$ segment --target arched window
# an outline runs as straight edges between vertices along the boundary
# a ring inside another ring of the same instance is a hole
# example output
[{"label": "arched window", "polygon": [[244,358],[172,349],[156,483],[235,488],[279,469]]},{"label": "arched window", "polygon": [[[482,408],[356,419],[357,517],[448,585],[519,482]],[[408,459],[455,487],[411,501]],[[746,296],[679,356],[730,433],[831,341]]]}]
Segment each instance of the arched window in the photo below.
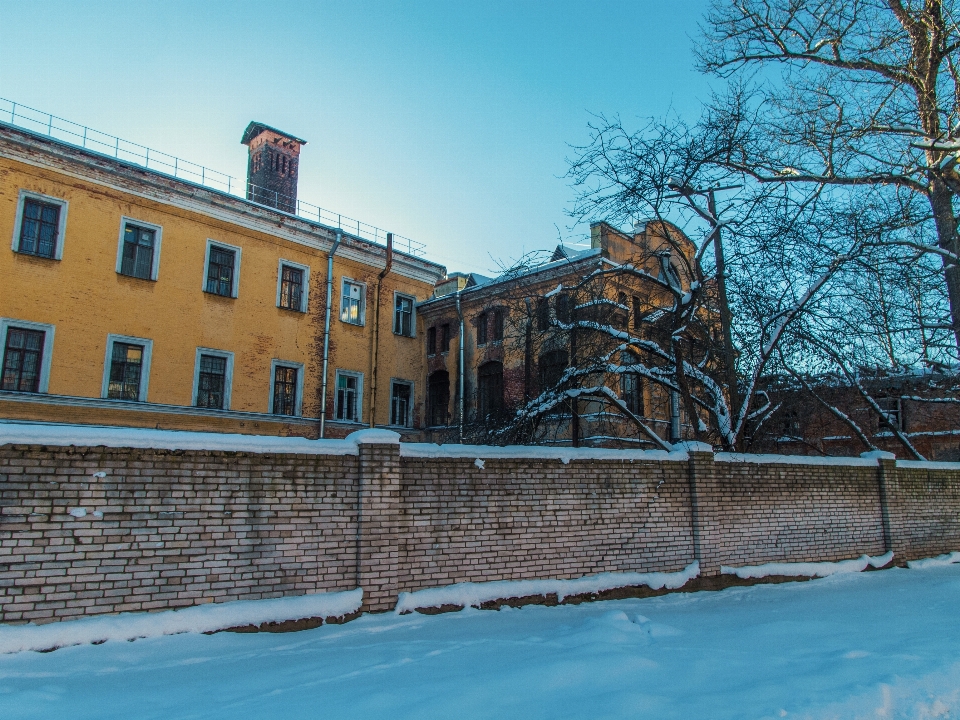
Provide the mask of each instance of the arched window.
[{"label": "arched window", "polygon": [[450,391],[449,386],[449,373],[441,370],[433,373],[429,376],[428,383],[427,422],[428,426],[444,426],[448,424]]},{"label": "arched window", "polygon": [[477,421],[485,423],[497,419],[502,414],[504,407],[503,382],[503,364],[494,360],[481,365],[478,371],[477,412]]}]

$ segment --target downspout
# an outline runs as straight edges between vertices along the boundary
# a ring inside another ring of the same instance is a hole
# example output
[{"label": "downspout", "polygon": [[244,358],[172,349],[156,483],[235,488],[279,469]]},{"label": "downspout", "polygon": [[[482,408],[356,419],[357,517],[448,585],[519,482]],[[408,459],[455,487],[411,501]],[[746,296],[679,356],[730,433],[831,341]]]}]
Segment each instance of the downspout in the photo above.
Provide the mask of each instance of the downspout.
[{"label": "downspout", "polygon": [[459,339],[458,362],[458,431],[459,443],[463,445],[464,419],[464,324],[460,298],[461,291],[459,288],[456,294],[456,308],[459,320]]},{"label": "downspout", "polygon": [[375,293],[375,306],[373,332],[373,340],[371,352],[371,407],[369,425],[372,429],[375,425],[377,401],[378,357],[380,314],[380,298],[383,278],[391,271],[393,259],[393,234],[388,232],[386,250],[386,264],[383,270],[379,273]]},{"label": "downspout", "polygon": [[333,264],[334,256],[342,239],[342,232],[338,229],[335,240],[328,255],[324,332],[322,370],[322,380],[320,424],[319,436],[322,440],[325,436],[325,426],[327,402],[327,389],[329,346],[332,295],[333,289]]}]

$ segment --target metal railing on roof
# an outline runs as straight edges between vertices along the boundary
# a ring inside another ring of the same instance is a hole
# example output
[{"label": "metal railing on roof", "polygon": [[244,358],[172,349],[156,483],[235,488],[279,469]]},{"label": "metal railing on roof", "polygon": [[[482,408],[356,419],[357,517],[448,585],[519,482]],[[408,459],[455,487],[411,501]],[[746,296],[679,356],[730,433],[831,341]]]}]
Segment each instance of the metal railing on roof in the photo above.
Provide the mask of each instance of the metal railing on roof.
[{"label": "metal railing on roof", "polygon": [[[55,139],[93,152],[137,165],[182,180],[248,200],[255,203],[310,220],[331,228],[341,229],[347,234],[382,245],[386,242],[386,231],[375,226],[304,201],[287,197],[261,187],[246,183],[226,174],[163,152],[126,140],[7,99],[0,97],[0,123],[7,124]],[[394,234],[394,247],[399,251],[422,257],[425,253],[425,244]]]}]

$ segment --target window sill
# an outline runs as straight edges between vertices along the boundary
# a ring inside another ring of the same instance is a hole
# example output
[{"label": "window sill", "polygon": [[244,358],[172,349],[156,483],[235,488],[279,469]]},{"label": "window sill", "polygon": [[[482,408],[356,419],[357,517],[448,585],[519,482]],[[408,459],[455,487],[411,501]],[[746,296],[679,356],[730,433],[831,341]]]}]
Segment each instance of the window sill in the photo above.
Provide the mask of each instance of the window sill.
[{"label": "window sill", "polygon": [[149,282],[157,282],[156,278],[150,277],[145,278],[121,272],[116,273],[119,277],[128,278],[134,280],[141,280]]},{"label": "window sill", "polygon": [[14,253],[21,256],[43,260],[58,261],[58,263],[61,259],[55,255],[50,256],[34,253],[26,252],[19,250],[14,250]]},{"label": "window sill", "polygon": [[226,295],[215,292],[210,291],[205,289],[203,294],[213,297],[217,297],[225,299],[237,299],[237,295]]}]

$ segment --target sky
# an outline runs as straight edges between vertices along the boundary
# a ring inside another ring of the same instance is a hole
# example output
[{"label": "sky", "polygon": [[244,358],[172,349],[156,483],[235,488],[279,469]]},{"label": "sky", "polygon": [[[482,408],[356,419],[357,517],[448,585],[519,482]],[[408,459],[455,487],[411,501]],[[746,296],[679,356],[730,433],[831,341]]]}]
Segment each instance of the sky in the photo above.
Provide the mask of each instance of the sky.
[{"label": "sky", "polygon": [[309,141],[301,155],[299,198],[426,244],[427,257],[454,270],[490,273],[526,252],[586,241],[588,226],[574,226],[568,214],[574,194],[564,175],[595,114],[619,115],[629,127],[669,111],[693,119],[710,90],[709,79],[696,72],[693,49],[707,0],[525,1],[367,0],[151,2],[91,0],[85,3],[0,0],[0,97],[166,152],[244,180],[247,154],[239,139],[249,120],[261,121]]}]

